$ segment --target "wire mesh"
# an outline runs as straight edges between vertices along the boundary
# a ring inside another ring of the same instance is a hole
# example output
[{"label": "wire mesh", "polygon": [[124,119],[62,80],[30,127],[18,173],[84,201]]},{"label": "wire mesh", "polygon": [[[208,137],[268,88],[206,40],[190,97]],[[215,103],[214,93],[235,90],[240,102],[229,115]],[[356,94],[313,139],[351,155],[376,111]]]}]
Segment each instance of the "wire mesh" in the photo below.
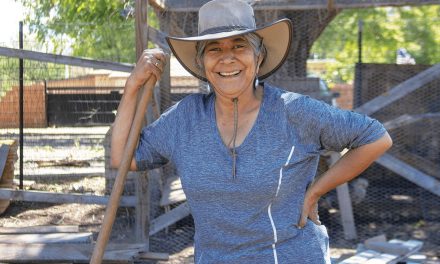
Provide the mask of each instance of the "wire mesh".
[{"label": "wire mesh", "polygon": [[[418,12],[416,8],[407,7],[400,9],[384,8],[377,11],[365,9],[340,12],[326,30],[310,24],[309,18],[324,25],[335,17],[327,10],[309,12],[270,10],[256,12],[256,20],[259,25],[285,17],[291,18],[294,24],[295,38],[291,52],[287,61],[268,82],[286,89],[310,95],[315,98],[336,104],[345,109],[352,109],[387,92],[391,88],[425,70],[432,66],[414,63],[438,63],[438,58],[433,54],[419,55],[421,50],[429,49],[438,44],[428,43],[422,35],[417,35],[413,29],[425,26],[427,34],[436,35],[435,31],[429,31],[439,18],[427,16],[416,18],[409,13]],[[375,235],[386,234],[389,239],[419,239],[425,241],[425,251],[435,257],[440,248],[439,240],[438,216],[439,197],[396,173],[377,164],[373,165],[348,185],[350,192],[356,230],[358,235],[355,241],[346,239],[336,191],[331,192],[323,197],[320,202],[320,211],[322,222],[327,226],[330,236],[331,247],[342,247],[355,248],[357,243]],[[439,148],[438,132],[439,82],[438,78],[384,108],[371,116],[384,123],[405,115],[413,116],[417,121],[389,131],[394,141],[394,146],[388,153],[431,176],[438,179],[440,153]],[[197,15],[192,12],[165,12],[158,15],[162,30],[176,36],[186,36],[197,35]],[[320,77],[330,86],[327,97],[322,95],[319,85],[313,85],[313,77]],[[322,156],[318,176],[328,169],[327,158]],[[362,71],[356,76],[355,66],[359,59],[359,51],[361,60],[370,64],[361,64]],[[362,18],[363,24],[362,33],[363,38],[359,46],[359,22]],[[362,85],[358,90],[354,79],[361,75]],[[407,47],[409,51],[402,60],[402,47]],[[302,70],[303,66],[307,61],[307,73]],[[335,101],[332,95],[336,93],[340,94]],[[389,23],[389,28],[380,25]],[[345,20],[338,20],[338,16],[342,16]],[[310,52],[300,53],[309,48]],[[418,59],[411,58],[409,52]],[[413,42],[419,42],[417,48]],[[316,41],[314,47],[309,46]],[[352,100],[360,97],[360,101]]]}]

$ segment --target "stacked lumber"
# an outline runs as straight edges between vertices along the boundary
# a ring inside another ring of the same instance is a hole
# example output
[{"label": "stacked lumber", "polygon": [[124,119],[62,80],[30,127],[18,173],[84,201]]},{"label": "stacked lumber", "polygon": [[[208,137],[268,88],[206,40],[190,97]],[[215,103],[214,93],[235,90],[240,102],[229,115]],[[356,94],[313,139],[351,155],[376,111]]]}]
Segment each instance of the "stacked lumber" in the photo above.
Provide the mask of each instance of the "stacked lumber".
[{"label": "stacked lumber", "polygon": [[[93,234],[89,232],[79,232],[78,226],[35,226],[31,227],[0,227],[0,260],[1,263],[83,263],[88,263],[94,247],[92,238]],[[142,259],[157,260],[167,260],[169,254],[148,252],[145,244],[109,244],[106,248],[103,259],[103,263],[134,263],[134,261]]]},{"label": "stacked lumber", "polygon": [[[13,184],[14,172],[14,164],[18,158],[17,153],[17,142],[14,140],[0,140],[0,188],[11,188]],[[0,199],[0,214],[2,214],[8,207],[10,203],[10,199]]]},{"label": "stacked lumber", "polygon": [[[403,260],[406,264],[422,247],[424,242],[417,240],[410,240],[406,241],[395,239],[387,241],[385,235],[380,235],[366,240],[357,254],[347,259],[343,260],[340,264],[392,264],[401,263]],[[417,262],[411,261],[411,263],[420,263],[422,262]]]}]

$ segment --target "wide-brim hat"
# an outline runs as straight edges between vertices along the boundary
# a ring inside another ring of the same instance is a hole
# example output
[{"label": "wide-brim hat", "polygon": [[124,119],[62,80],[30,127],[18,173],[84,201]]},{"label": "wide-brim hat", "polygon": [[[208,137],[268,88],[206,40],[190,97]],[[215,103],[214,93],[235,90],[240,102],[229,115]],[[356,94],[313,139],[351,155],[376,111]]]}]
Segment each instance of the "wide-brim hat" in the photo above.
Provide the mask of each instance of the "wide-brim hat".
[{"label": "wide-brim hat", "polygon": [[196,45],[198,41],[222,39],[254,32],[260,36],[267,51],[266,57],[257,74],[260,80],[264,79],[276,71],[284,62],[287,57],[291,43],[292,35],[292,25],[290,19],[282,19],[258,28],[256,27],[253,9],[249,4],[240,0],[213,0],[202,6],[199,10],[198,36],[188,37],[172,37],[168,36],[167,40],[172,51],[175,56],[186,70],[196,77],[204,81],[207,81],[205,73],[196,63]]}]

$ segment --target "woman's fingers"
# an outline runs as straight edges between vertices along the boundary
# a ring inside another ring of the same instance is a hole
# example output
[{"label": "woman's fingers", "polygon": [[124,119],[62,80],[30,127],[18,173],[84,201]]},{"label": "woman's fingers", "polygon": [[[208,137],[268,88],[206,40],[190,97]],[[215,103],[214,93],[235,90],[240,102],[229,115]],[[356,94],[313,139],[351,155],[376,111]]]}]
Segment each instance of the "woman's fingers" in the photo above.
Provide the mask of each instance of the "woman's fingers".
[{"label": "woman's fingers", "polygon": [[318,205],[319,204],[315,203],[312,210],[309,212],[308,217],[311,221],[318,225],[321,225],[321,223],[319,219]]},{"label": "woman's fingers", "polygon": [[303,211],[301,215],[299,223],[297,225],[298,228],[301,229],[306,225],[307,221],[307,213]]},{"label": "woman's fingers", "polygon": [[303,207],[302,211],[297,227],[301,229],[302,228],[306,225],[307,221],[307,219],[309,219],[313,222],[318,225],[322,225],[319,219],[318,204],[318,202],[312,202],[306,197]]},{"label": "woman's fingers", "polygon": [[141,86],[153,75],[159,80],[164,70],[164,68],[167,62],[167,55],[160,49],[148,49],[143,52],[138,61],[131,75],[132,78],[137,87]]}]

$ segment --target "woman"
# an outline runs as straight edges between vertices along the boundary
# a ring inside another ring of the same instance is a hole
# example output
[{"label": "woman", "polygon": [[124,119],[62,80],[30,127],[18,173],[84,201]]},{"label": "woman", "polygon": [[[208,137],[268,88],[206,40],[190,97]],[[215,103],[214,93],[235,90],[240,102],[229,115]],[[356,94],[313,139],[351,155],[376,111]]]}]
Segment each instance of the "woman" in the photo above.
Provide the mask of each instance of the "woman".
[{"label": "woman", "polygon": [[[170,162],[174,164],[179,175],[195,222],[195,263],[330,263],[327,231],[320,223],[317,210],[317,202],[320,197],[337,186],[354,178],[391,146],[391,139],[380,123],[363,115],[337,109],[305,96],[289,92],[258,82],[271,74],[282,65],[289,49],[292,29],[290,21],[284,19],[262,28],[256,28],[252,8],[241,0],[212,0],[199,9],[199,36],[187,38],[168,38],[171,49],[184,67],[196,77],[207,82],[213,92],[207,95],[197,94],[189,96],[172,107],[155,122],[143,129],[136,154],[131,164],[131,170],[143,170],[155,168]],[[140,86],[153,76],[160,79],[166,57],[161,50],[145,51],[127,81],[114,126],[112,142],[112,163],[115,168],[119,165],[135,109],[136,95]],[[352,149],[318,179],[314,181],[320,152],[324,150],[341,151],[345,148]]]}]

